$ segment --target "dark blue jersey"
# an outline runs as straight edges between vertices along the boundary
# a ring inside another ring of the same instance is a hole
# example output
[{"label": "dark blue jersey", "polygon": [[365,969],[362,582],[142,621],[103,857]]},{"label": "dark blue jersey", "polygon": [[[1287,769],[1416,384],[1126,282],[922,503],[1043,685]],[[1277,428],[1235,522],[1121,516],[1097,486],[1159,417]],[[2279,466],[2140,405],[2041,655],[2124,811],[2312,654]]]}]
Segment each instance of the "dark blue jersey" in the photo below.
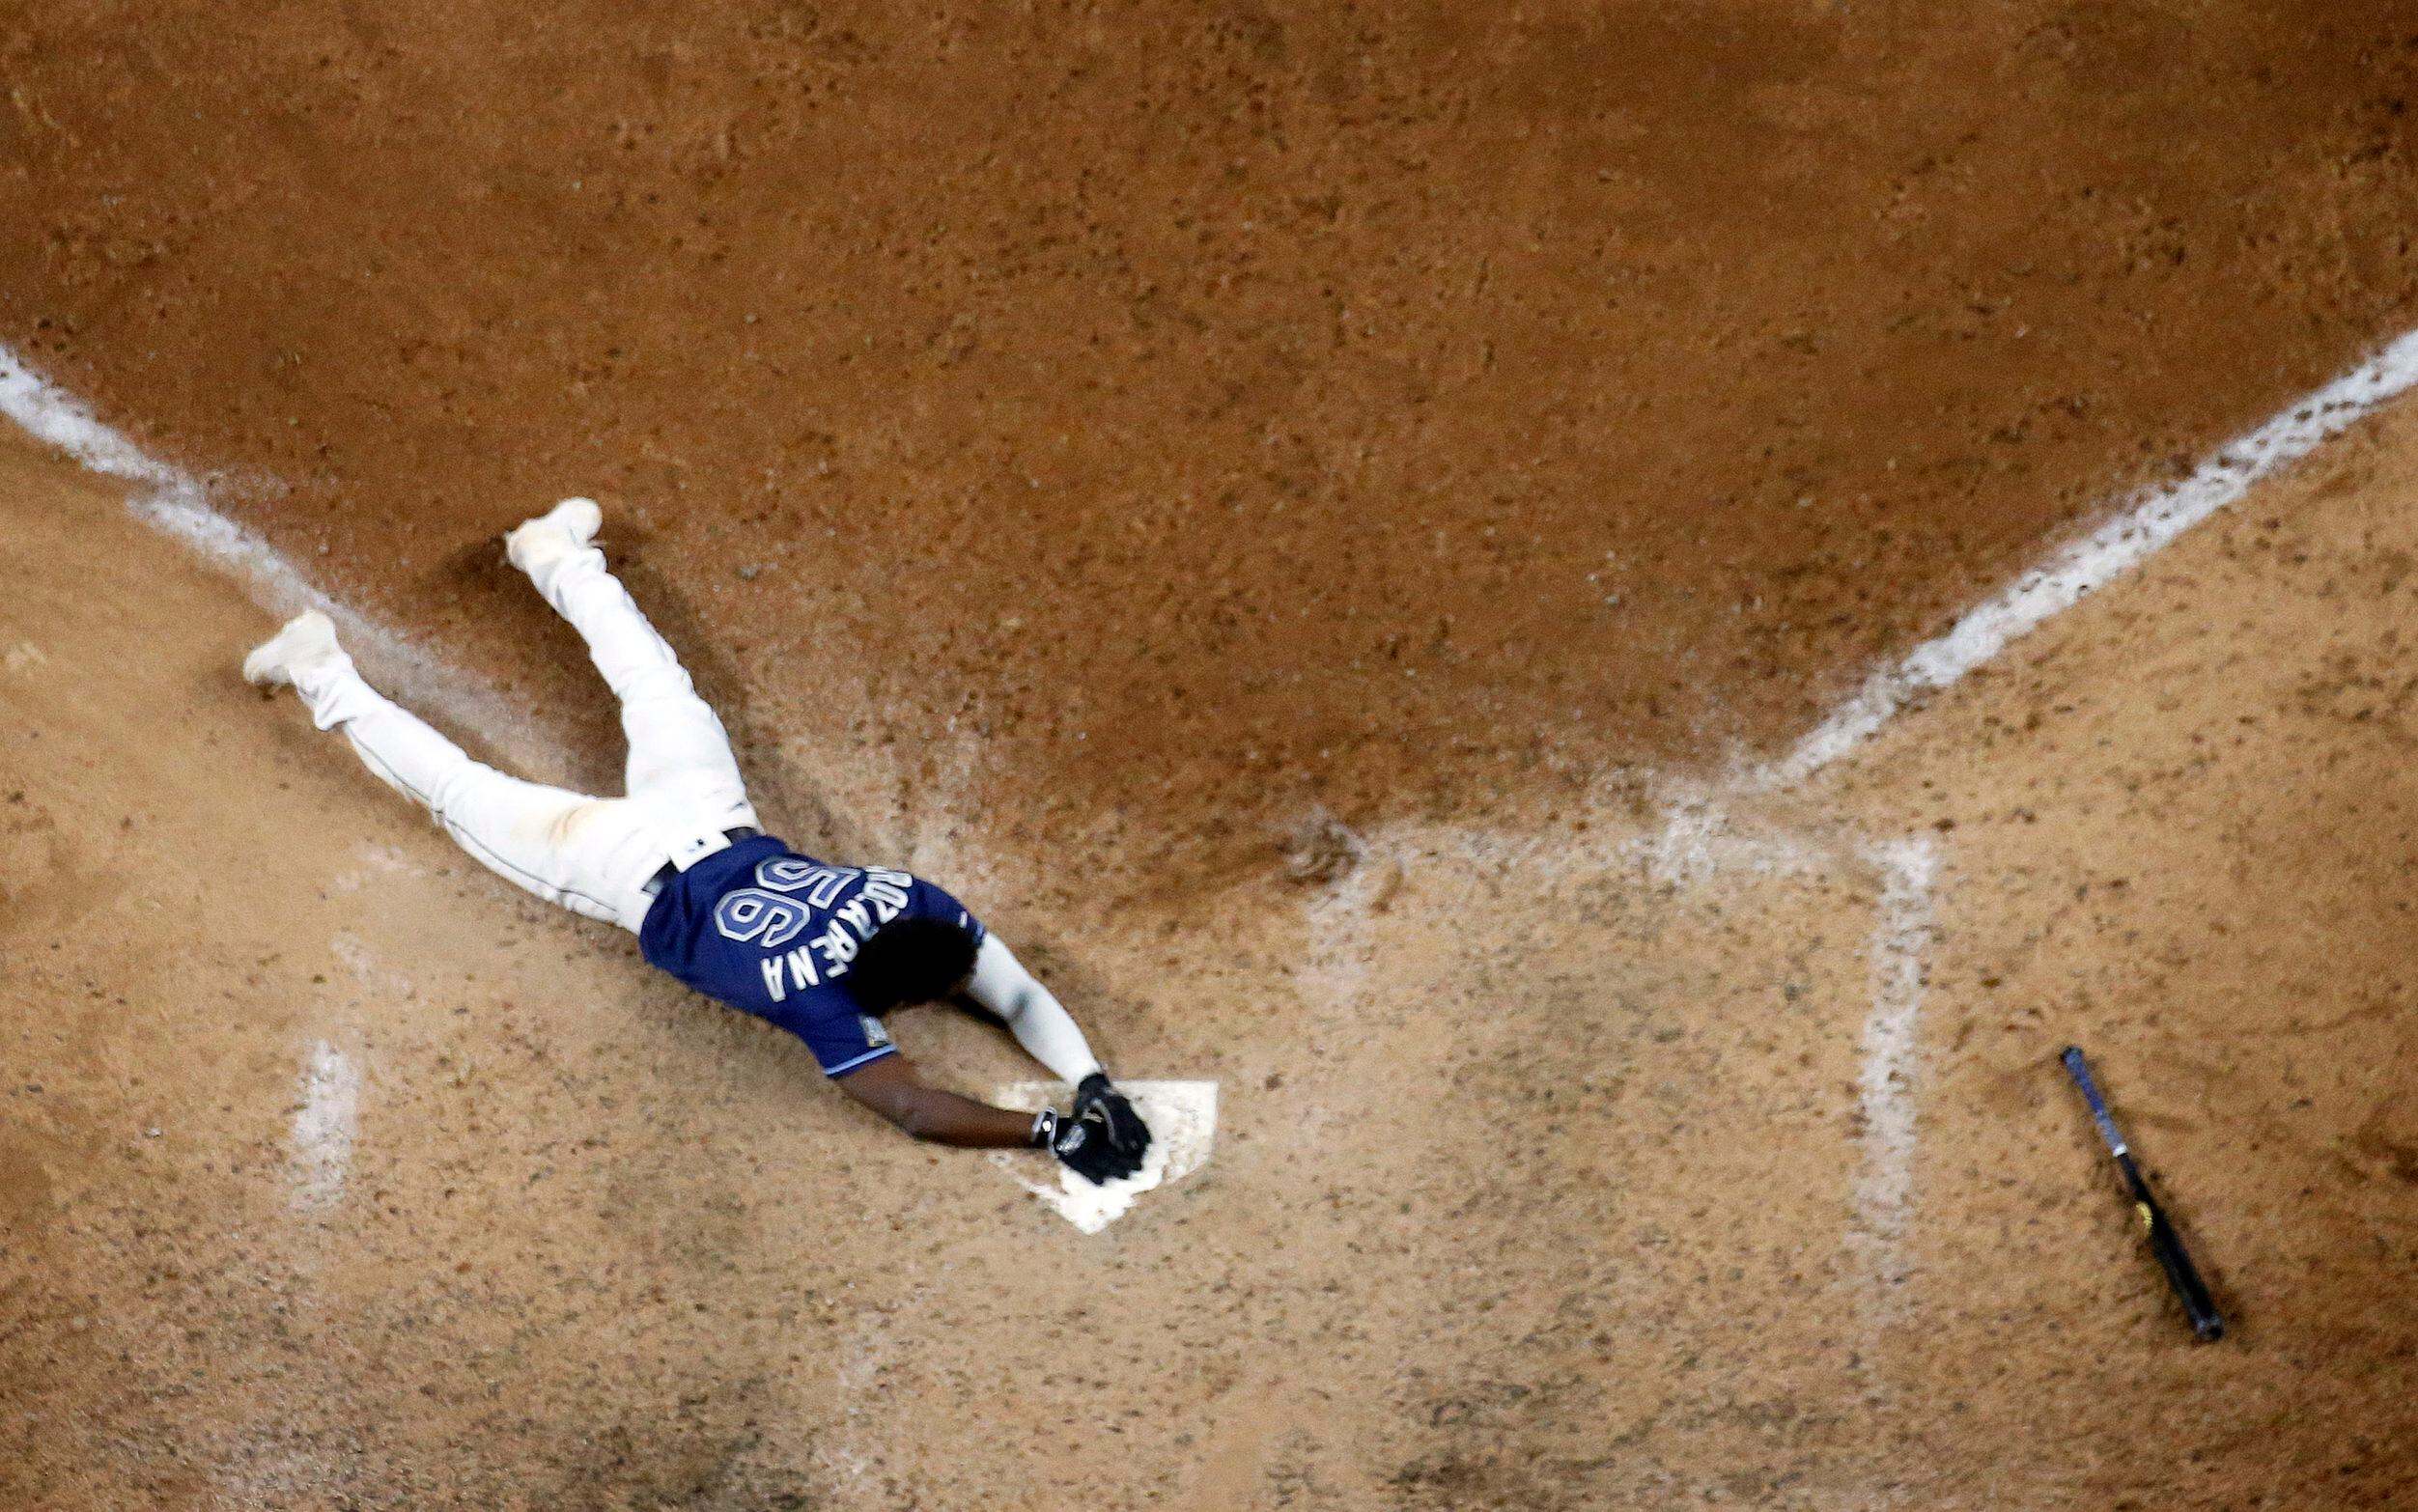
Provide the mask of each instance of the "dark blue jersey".
[{"label": "dark blue jersey", "polygon": [[901,871],[829,865],[797,854],[776,838],[762,835],[734,843],[668,881],[644,918],[638,940],[646,960],[702,994],[785,1027],[806,1042],[826,1075],[836,1078],[893,1051],[881,1021],[862,1013],[846,989],[845,975],[863,943],[881,926],[900,918],[934,918],[963,925],[979,946],[985,928],[948,892]]}]

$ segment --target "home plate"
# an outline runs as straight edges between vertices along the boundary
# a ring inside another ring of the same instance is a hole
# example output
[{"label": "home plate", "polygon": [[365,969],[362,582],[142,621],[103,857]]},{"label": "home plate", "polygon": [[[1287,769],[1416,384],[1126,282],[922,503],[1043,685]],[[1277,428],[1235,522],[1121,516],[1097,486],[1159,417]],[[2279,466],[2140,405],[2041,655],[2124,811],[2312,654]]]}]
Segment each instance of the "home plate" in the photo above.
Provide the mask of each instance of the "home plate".
[{"label": "home plate", "polygon": [[[1133,1177],[1097,1185],[1060,1166],[1054,1184],[1035,1180],[1026,1173],[1026,1154],[993,1152],[992,1162],[1085,1234],[1097,1234],[1127,1212],[1140,1193],[1189,1175],[1208,1161],[1213,1145],[1218,1110],[1218,1082],[1205,1080],[1135,1080],[1115,1083],[1151,1129],[1153,1138],[1140,1171]],[[1028,1081],[999,1087],[991,1099],[997,1106],[1034,1113],[1046,1106],[1065,1106],[1073,1091],[1065,1082]]]}]

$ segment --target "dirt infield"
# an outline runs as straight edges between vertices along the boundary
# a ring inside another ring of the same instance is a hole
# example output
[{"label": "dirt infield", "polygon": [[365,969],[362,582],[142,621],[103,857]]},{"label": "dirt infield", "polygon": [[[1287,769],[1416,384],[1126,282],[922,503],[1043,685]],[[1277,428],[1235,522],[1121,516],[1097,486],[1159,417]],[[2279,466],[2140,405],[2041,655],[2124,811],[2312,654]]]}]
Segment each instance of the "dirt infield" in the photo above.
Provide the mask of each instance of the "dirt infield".
[{"label": "dirt infield", "polygon": [[[1718,773],[1802,732],[1877,654],[1905,649],[2114,490],[2165,476],[2418,318],[2409,116],[2418,39],[2386,4],[1866,6],[970,14],[770,5],[520,10],[467,0],[422,24],[317,0],[263,13],[72,3],[0,25],[0,337],[213,491],[307,572],[523,706],[540,775],[602,784],[620,763],[605,697],[492,539],[562,492],[602,496],[611,555],[732,722],[761,805],[794,840],[956,885],[1062,987],[1121,1071],[1218,1079],[1225,1114],[1211,1165],[1086,1240],[979,1161],[913,1148],[826,1095],[795,1046],[646,976],[620,936],[548,911],[469,865],[234,664],[267,619],[56,461],[0,439],[0,1506],[59,1507],[2386,1507],[2416,1494],[2418,1128],[2409,1121],[2418,427],[2406,406],[2364,426],[1795,794],[1740,796]],[[2223,1347],[2186,1344],[2052,1054],[2083,1040],[2237,1320]],[[939,1078],[978,1091],[1026,1071],[978,1028],[924,1014],[901,1037]]]}]

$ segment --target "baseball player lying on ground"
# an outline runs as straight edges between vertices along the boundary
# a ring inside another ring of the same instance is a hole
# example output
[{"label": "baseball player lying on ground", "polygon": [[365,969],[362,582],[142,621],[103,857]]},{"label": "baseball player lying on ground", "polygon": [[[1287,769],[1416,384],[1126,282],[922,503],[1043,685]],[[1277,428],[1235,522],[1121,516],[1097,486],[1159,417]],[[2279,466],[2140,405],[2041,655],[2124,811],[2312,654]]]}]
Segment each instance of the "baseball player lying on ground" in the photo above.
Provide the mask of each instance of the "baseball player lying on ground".
[{"label": "baseball player lying on ground", "polygon": [[[1152,1135],[1114,1087],[1068,1012],[962,904],[937,886],[901,871],[829,865],[760,831],[722,724],[592,544],[602,517],[595,502],[575,497],[506,535],[507,556],[584,638],[594,663],[619,700],[629,749],[624,798],[599,798],[518,779],[484,766],[363,681],[323,613],[301,614],[246,658],[242,675],[259,686],[294,686],[320,729],[341,729],[373,774],[424,806],[471,856],[529,892],[636,934],[644,959],[698,991],[796,1033],[841,1089],[916,1138],[968,1147],[1039,1147],[1094,1183],[1138,1173]],[[1070,1110],[1029,1116],[925,1085],[891,1043],[881,1020],[897,1005],[944,999],[962,992],[1000,1020],[1034,1059],[1078,1087]]]}]

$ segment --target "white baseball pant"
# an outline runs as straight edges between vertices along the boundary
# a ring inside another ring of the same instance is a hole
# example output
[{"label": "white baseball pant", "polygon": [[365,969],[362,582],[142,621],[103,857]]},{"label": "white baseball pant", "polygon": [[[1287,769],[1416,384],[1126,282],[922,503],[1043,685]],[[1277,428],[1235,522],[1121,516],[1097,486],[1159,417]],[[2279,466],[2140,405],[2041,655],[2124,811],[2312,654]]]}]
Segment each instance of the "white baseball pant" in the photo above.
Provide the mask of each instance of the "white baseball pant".
[{"label": "white baseball pant", "polygon": [[628,751],[624,798],[603,798],[519,779],[473,761],[456,744],[372,688],[344,655],[294,666],[294,684],[320,729],[341,729],[373,774],[422,805],[475,859],[526,890],[583,914],[637,932],[654,898],[644,886],[668,860],[684,867],[724,846],[726,829],[758,825],[723,727],[665,642],[605,567],[602,551],[588,545],[533,567],[531,579],[548,602],[582,635],[597,669],[619,700]]}]

